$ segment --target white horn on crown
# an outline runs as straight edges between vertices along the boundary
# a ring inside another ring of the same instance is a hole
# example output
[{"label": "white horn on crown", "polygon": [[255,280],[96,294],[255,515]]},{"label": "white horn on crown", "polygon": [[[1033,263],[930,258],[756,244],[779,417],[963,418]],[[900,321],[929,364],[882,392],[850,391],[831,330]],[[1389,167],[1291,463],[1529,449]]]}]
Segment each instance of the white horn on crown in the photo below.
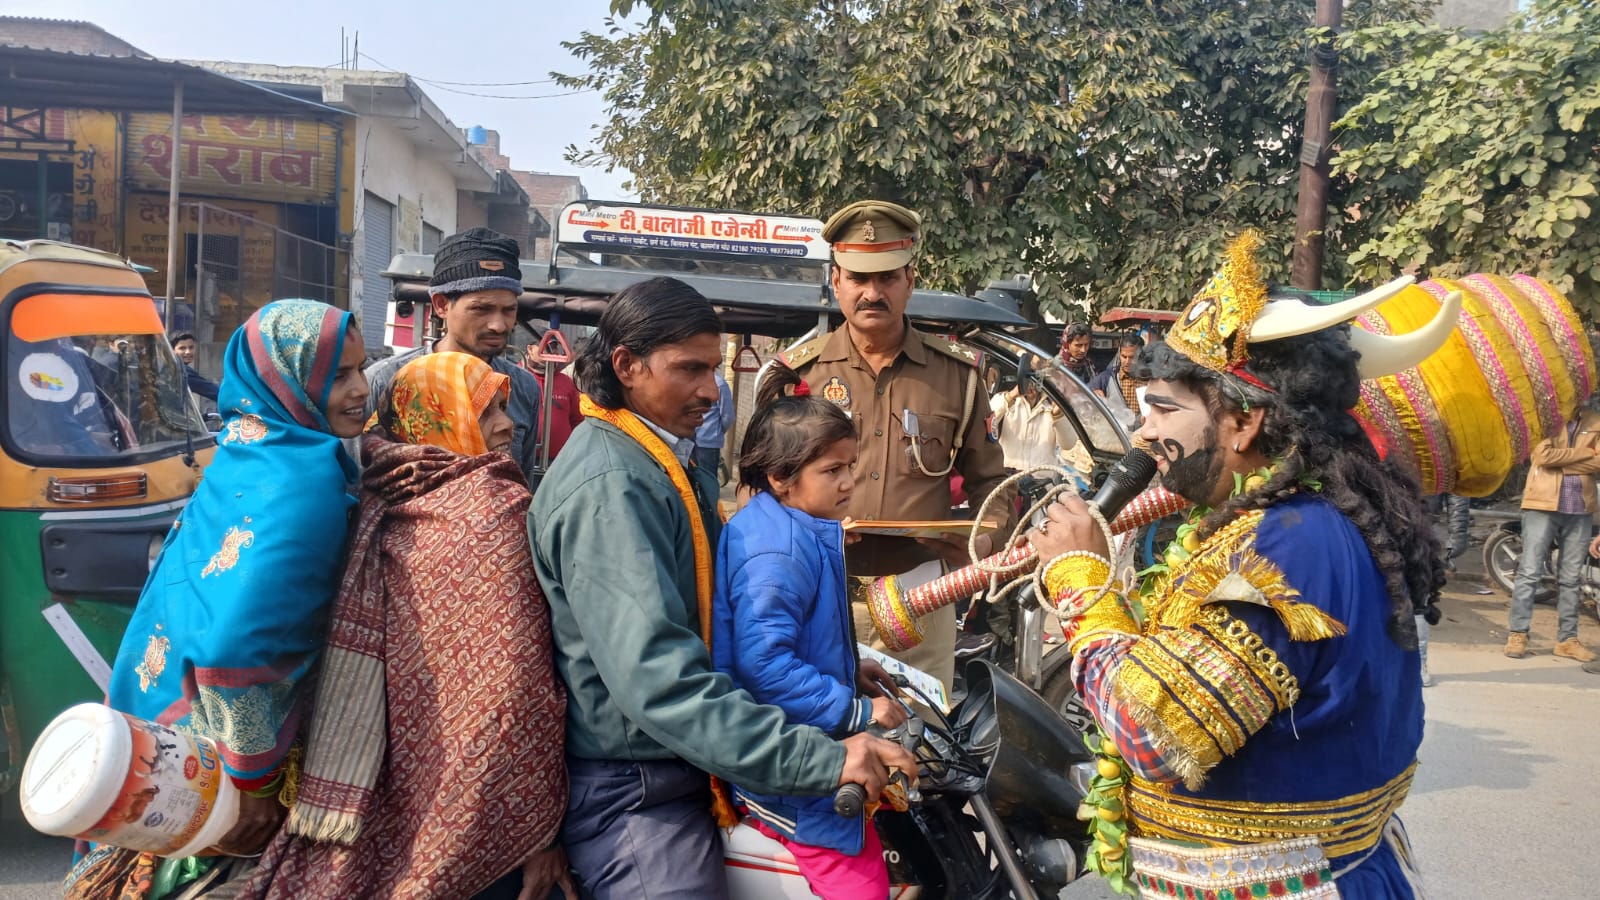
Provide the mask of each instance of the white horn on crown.
[{"label": "white horn on crown", "polygon": [[1434,317],[1424,327],[1399,335],[1380,335],[1358,327],[1352,327],[1349,342],[1361,355],[1358,364],[1359,377],[1365,380],[1394,374],[1417,365],[1440,348],[1457,326],[1464,296],[1460,291],[1452,291],[1446,297]]},{"label": "white horn on crown", "polygon": [[1248,339],[1251,344],[1311,333],[1351,320],[1377,306],[1413,283],[1414,277],[1403,276],[1351,299],[1337,303],[1322,305],[1305,303],[1297,299],[1276,300],[1266,304],[1251,326]]}]

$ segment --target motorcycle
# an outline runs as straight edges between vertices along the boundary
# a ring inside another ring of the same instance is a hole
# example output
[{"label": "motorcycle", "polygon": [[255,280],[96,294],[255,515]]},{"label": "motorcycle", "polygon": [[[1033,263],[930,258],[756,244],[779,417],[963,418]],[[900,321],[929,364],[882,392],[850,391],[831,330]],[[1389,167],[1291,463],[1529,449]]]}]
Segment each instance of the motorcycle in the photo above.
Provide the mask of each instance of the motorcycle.
[{"label": "motorcycle", "polygon": [[[1513,519],[1501,523],[1485,540],[1482,549],[1483,566],[1486,574],[1494,585],[1508,596],[1512,593],[1523,551],[1522,526],[1520,519]],[[1586,554],[1580,581],[1581,602],[1592,612],[1596,612],[1596,604],[1600,599],[1600,560]],[[1557,552],[1552,546],[1547,552],[1535,598],[1536,603],[1551,603],[1555,600]]]},{"label": "motorcycle", "polygon": [[[937,723],[918,718],[907,705],[908,720],[895,730],[877,733],[908,748],[919,759],[919,778],[907,813],[880,812],[874,820],[882,840],[891,883],[890,897],[925,900],[1034,900],[1053,896],[1083,873],[1090,837],[1077,812],[1094,774],[1094,762],[1081,734],[1034,692],[990,662],[978,660],[967,668],[967,695],[946,718],[902,677],[896,684],[920,696]],[[805,900],[814,896],[786,848],[743,821],[725,835],[725,865],[733,900]],[[844,785],[835,796],[835,809],[844,815],[856,815],[863,799],[858,785]]]}]

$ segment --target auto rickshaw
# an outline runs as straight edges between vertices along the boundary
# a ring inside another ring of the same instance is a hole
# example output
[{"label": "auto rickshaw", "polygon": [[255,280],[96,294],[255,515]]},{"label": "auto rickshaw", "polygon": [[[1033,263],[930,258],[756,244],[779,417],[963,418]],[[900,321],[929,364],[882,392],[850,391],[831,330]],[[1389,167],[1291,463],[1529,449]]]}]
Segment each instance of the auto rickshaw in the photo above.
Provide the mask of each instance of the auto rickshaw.
[{"label": "auto rickshaw", "polygon": [[[760,335],[795,344],[842,324],[843,316],[828,284],[829,247],[821,238],[822,223],[816,219],[592,200],[571,203],[559,213],[549,260],[522,260],[524,291],[519,301],[521,322],[584,326],[597,322],[610,296],[632,284],[660,276],[678,277],[716,305],[728,334],[743,337],[743,344],[730,361],[740,410],[750,410],[759,360],[751,359],[750,335]],[[1022,336],[1038,327],[1002,305],[952,292],[914,290],[906,313],[917,329],[943,335],[970,350],[983,368],[994,366],[1009,377],[1035,379],[1062,411],[1079,439],[1068,455],[1089,486],[1097,486],[1130,446],[1129,437],[1099,396],[1065,370],[1056,354],[1031,345]],[[1017,616],[1013,658],[1005,666],[1074,721],[1084,716],[1072,690],[1067,654],[1044,655],[1043,612],[1033,606]],[[400,254],[382,274],[393,281],[393,303],[402,308],[426,308],[433,261],[428,254]],[[572,352],[555,328],[546,331],[540,349],[545,360],[563,366]],[[737,447],[738,427],[729,431],[728,442]]]},{"label": "auto rickshaw", "polygon": [[191,396],[146,283],[128,262],[110,253],[54,242],[0,242],[0,366],[6,381],[0,413],[0,725],[0,793],[7,808],[26,752],[42,729],[64,708],[104,697],[117,649],[145,580],[171,526],[195,488],[216,447]]}]

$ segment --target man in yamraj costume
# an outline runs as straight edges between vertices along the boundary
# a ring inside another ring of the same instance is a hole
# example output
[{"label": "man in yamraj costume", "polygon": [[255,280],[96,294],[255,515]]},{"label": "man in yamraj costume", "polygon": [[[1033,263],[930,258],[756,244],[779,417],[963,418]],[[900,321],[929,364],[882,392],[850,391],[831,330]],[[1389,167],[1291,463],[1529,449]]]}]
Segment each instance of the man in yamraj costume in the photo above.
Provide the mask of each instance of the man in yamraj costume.
[{"label": "man in yamraj costume", "polygon": [[[1050,508],[1049,521],[1029,535],[1043,562],[1045,585],[1062,614],[1077,687],[1100,725],[1101,773],[1089,800],[1101,807],[1091,861],[1119,887],[1150,897],[1316,897],[1413,898],[1422,892],[1404,830],[1395,814],[1410,787],[1424,724],[1414,611],[1428,609],[1445,575],[1414,480],[1382,458],[1352,411],[1360,380],[1410,367],[1437,347],[1432,334],[1387,339],[1341,325],[1399,289],[1405,281],[1327,308],[1269,295],[1252,256],[1261,239],[1251,231],[1230,249],[1228,259],[1164,340],[1140,351],[1134,375],[1148,381],[1149,418],[1140,433],[1156,456],[1164,485],[1198,504],[1159,571],[1137,586],[1114,577],[1099,515],[1075,495]],[[1440,313],[1454,319],[1453,298]]]}]

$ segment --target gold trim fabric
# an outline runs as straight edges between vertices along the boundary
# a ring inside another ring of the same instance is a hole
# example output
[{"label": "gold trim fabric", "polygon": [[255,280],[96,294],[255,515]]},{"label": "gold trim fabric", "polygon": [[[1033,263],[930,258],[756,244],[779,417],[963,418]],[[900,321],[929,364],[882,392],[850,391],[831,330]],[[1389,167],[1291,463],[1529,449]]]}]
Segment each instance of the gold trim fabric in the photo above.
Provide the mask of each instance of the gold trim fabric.
[{"label": "gold trim fabric", "polygon": [[1137,642],[1118,668],[1112,691],[1117,701],[1137,724],[1151,735],[1164,758],[1190,789],[1202,787],[1207,772],[1224,758],[1235,753],[1277,713],[1289,708],[1299,696],[1298,682],[1268,646],[1222,607],[1211,607],[1187,627],[1165,627]]},{"label": "gold trim fabric", "polygon": [[1182,627],[1199,620],[1206,605],[1233,602],[1247,603],[1272,609],[1284,624],[1292,641],[1320,640],[1345,634],[1345,626],[1315,606],[1302,600],[1300,593],[1290,585],[1280,567],[1256,550],[1256,533],[1266,513],[1258,509],[1243,514],[1208,538],[1199,550],[1173,570],[1169,584],[1148,605],[1148,621],[1155,627]]},{"label": "gold trim fabric", "polygon": [[1075,656],[1081,647],[1090,640],[1110,634],[1133,636],[1139,635],[1139,626],[1127,609],[1121,596],[1114,591],[1107,594],[1090,606],[1081,617],[1069,646],[1069,652]]},{"label": "gold trim fabric", "polygon": [[1365,852],[1381,841],[1384,827],[1406,799],[1417,767],[1416,762],[1385,784],[1360,793],[1331,800],[1288,803],[1228,801],[1179,795],[1163,784],[1131,776],[1124,798],[1140,836],[1194,842],[1210,846],[1253,844],[1302,838],[1316,838],[1331,859]]}]

